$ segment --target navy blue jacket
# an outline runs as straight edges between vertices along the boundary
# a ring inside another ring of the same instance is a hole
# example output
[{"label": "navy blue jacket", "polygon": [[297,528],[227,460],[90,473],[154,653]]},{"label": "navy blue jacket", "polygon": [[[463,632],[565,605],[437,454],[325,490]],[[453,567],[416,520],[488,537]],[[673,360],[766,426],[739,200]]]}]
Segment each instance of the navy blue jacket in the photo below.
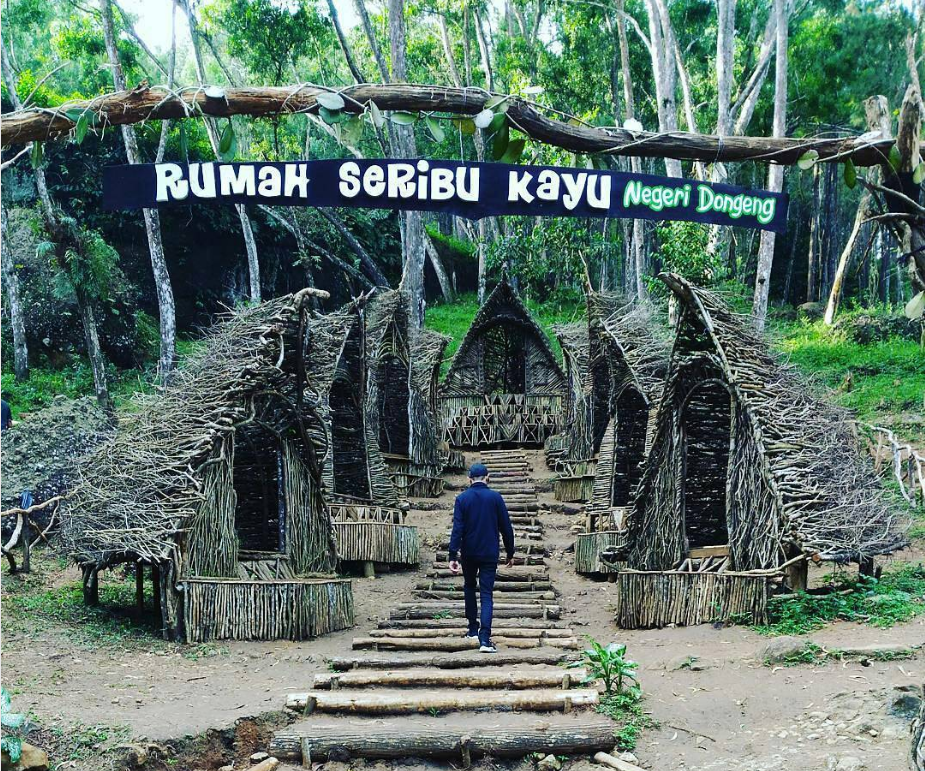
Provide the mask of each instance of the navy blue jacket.
[{"label": "navy blue jacket", "polygon": [[508,512],[502,496],[482,482],[475,482],[455,499],[453,526],[449,547],[450,561],[456,560],[461,549],[464,559],[497,562],[500,556],[499,535],[503,538],[508,560],[514,556],[514,533]]}]

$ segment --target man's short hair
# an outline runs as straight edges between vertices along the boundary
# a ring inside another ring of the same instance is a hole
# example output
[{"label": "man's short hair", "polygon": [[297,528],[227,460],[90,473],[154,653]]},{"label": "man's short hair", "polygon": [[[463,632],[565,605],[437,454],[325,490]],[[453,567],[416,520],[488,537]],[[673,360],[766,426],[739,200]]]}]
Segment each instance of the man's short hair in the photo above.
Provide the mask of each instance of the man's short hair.
[{"label": "man's short hair", "polygon": [[489,474],[487,467],[481,463],[474,463],[470,468],[468,474],[469,478],[475,479],[476,478],[486,478]]}]

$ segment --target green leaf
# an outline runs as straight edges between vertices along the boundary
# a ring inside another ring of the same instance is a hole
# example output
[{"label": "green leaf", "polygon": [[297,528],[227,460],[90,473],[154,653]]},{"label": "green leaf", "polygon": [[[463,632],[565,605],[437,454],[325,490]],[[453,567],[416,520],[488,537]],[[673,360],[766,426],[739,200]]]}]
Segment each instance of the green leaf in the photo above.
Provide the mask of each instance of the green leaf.
[{"label": "green leaf", "polygon": [[494,134],[492,146],[492,155],[494,160],[498,161],[502,159],[508,147],[509,141],[509,128],[505,122],[500,129]]},{"label": "green leaf", "polygon": [[381,129],[385,124],[385,118],[380,109],[373,100],[369,100],[368,105],[371,119],[375,127]]},{"label": "green leaf", "polygon": [[185,122],[181,120],[179,128],[179,143],[181,156],[188,161],[189,153],[189,149],[188,136]]},{"label": "green leaf", "polygon": [[902,164],[902,159],[898,147],[894,144],[889,151],[888,160],[895,173],[899,171]]},{"label": "green leaf", "polygon": [[490,125],[495,115],[491,110],[485,109],[478,113],[474,119],[474,125],[480,129],[487,129]]},{"label": "green leaf", "polygon": [[339,125],[340,135],[341,141],[348,146],[354,147],[358,144],[362,137],[363,131],[363,123],[358,117],[354,116]]},{"label": "green leaf", "polygon": [[920,161],[915,168],[913,172],[913,180],[914,184],[921,184],[925,178],[925,161]]},{"label": "green leaf", "polygon": [[914,320],[922,318],[925,311],[925,290],[917,294],[906,304],[904,312],[907,318]]},{"label": "green leaf", "polygon": [[445,133],[441,125],[435,118],[428,116],[425,120],[427,127],[435,141],[439,143],[444,141],[445,137]]},{"label": "green leaf", "polygon": [[454,121],[457,125],[458,128],[463,135],[473,135],[476,130],[476,123],[471,119],[466,118],[464,119],[457,119]]},{"label": "green leaf", "polygon": [[34,170],[40,168],[42,164],[44,155],[43,142],[35,141],[32,146],[31,155],[31,164]]},{"label": "green leaf", "polygon": [[319,106],[319,115],[326,124],[331,125],[339,124],[349,119],[349,116],[342,112],[337,110],[331,110],[323,106]]},{"label": "green leaf", "polygon": [[390,116],[390,120],[397,125],[412,125],[417,121],[418,117],[417,113],[402,111],[395,112],[392,112]]},{"label": "green leaf", "polygon": [[237,145],[235,133],[233,127],[232,121],[229,119],[225,125],[220,136],[218,148],[218,153],[221,159],[226,162],[232,160],[236,153]]},{"label": "green leaf", "polygon": [[17,737],[3,737],[0,741],[2,748],[8,755],[12,763],[15,764],[20,760],[22,752],[22,740]]},{"label": "green leaf", "polygon": [[11,709],[11,698],[9,693],[5,687],[0,687],[0,712],[4,712]]},{"label": "green leaf", "polygon": [[340,94],[328,92],[321,92],[316,95],[316,100],[318,104],[332,111],[343,110],[345,106],[345,102],[343,98]]},{"label": "green leaf", "polygon": [[857,182],[857,171],[855,165],[849,157],[844,165],[844,179],[845,183],[849,189],[855,189]]},{"label": "green leaf", "polygon": [[819,157],[818,151],[811,149],[802,154],[797,161],[797,166],[802,170],[807,170],[813,167],[817,161]]},{"label": "green leaf", "polygon": [[80,116],[75,127],[75,139],[77,144],[81,144],[85,139],[89,126],[89,117],[90,113],[84,111]]},{"label": "green leaf", "polygon": [[507,126],[507,119],[504,113],[497,113],[494,114],[490,123],[489,122],[488,130],[489,134],[495,134],[502,130],[502,128]]},{"label": "green leaf", "polygon": [[518,163],[523,153],[526,144],[526,140],[522,138],[519,138],[509,142],[507,148],[504,154],[500,159],[502,163],[514,164]]}]

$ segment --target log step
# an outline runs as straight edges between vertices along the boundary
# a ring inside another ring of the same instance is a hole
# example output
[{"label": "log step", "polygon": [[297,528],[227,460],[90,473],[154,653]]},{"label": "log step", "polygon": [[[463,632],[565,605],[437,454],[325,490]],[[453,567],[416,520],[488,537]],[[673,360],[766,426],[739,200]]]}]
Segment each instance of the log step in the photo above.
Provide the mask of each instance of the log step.
[{"label": "log step", "polygon": [[[353,639],[351,647],[355,650],[391,650],[414,651],[434,651],[453,652],[479,649],[479,640],[472,638],[443,636],[426,638],[382,637],[362,637]],[[577,637],[544,637],[524,638],[504,637],[493,634],[493,641],[497,645],[512,649],[526,649],[548,647],[574,650],[579,647]]]},{"label": "log step", "polygon": [[[465,618],[465,611],[461,603],[457,606],[452,606],[445,604],[429,604],[423,602],[419,604],[411,603],[405,603],[390,611],[389,619],[420,619]],[[494,603],[494,619],[522,618],[543,619],[559,619],[561,611],[559,605],[549,604],[518,604]]]},{"label": "log step", "polygon": [[[548,581],[549,575],[547,571],[531,570],[524,572],[519,571],[517,567],[511,568],[499,567],[496,577],[497,585],[502,582],[529,582]],[[436,579],[448,579],[457,578],[462,581],[461,575],[454,573],[448,569],[430,570],[425,574],[427,578]]]},{"label": "log step", "polygon": [[[462,601],[464,594],[462,586],[457,589],[449,590],[439,590],[417,589],[413,591],[413,596],[425,599],[438,599]],[[512,592],[511,600],[524,603],[541,603],[545,601],[552,601],[556,599],[556,594],[552,591],[538,592],[527,591],[525,592],[517,592],[515,596]]]},{"label": "log step", "polygon": [[564,650],[534,649],[532,650],[500,651],[496,654],[488,655],[429,654],[418,656],[413,656],[406,653],[371,656],[343,657],[331,657],[327,659],[328,666],[335,671],[351,671],[357,669],[390,669],[424,667],[447,669],[467,669],[478,666],[554,665],[574,661],[576,654]]},{"label": "log step", "polygon": [[433,687],[495,689],[576,688],[587,675],[586,670],[556,668],[548,670],[467,670],[463,671],[441,670],[410,670],[388,671],[365,670],[342,673],[323,673],[314,675],[313,689],[336,690],[344,688],[387,687]]},{"label": "log step", "polygon": [[289,694],[286,703],[288,709],[303,710],[307,714],[317,712],[388,715],[426,713],[436,711],[461,711],[491,709],[534,711],[570,711],[573,707],[597,705],[600,693],[594,689],[538,689],[526,691],[461,690],[426,692],[393,690],[373,693],[342,690],[327,691],[321,690]]},{"label": "log step", "polygon": [[[544,556],[535,552],[527,554],[515,554],[514,561],[514,566],[546,566]],[[448,554],[443,552],[439,557],[433,564],[433,569],[438,570],[449,570],[449,564],[447,559]]]},{"label": "log step", "polygon": [[615,745],[613,721],[604,722],[599,716],[586,719],[579,721],[568,721],[568,725],[551,725],[525,726],[519,720],[517,726],[509,727],[495,725],[468,726],[454,730],[444,721],[432,726],[382,723],[379,719],[370,725],[334,726],[327,724],[290,729],[277,733],[270,742],[268,752],[281,760],[300,762],[307,766],[333,758],[340,760],[356,758],[387,759],[414,757],[455,760],[462,766],[468,765],[467,760],[488,756],[500,758],[519,758],[535,753],[544,755],[589,754],[599,751],[612,750]]},{"label": "log step", "polygon": [[[495,591],[506,592],[552,591],[552,585],[547,576],[547,580],[531,581],[508,581],[496,580],[494,587]],[[456,591],[462,588],[461,578],[457,581],[431,581],[424,583],[420,583],[415,586],[415,590],[429,590]]]},{"label": "log step", "polygon": [[[465,631],[465,626],[457,624],[451,627],[441,626],[427,626],[415,628],[382,628],[372,629],[367,633],[369,637],[382,638],[437,638],[446,637],[452,639],[462,638]],[[535,639],[558,638],[572,638],[576,636],[571,628],[551,628],[547,626],[524,626],[518,625],[493,627],[493,636],[499,639],[506,638],[522,638]]]},{"label": "log step", "polygon": [[[460,619],[398,619],[379,621],[377,625],[378,629],[406,630],[429,629],[449,629],[461,636],[466,629],[466,623]],[[572,631],[565,622],[522,620],[517,623],[516,628],[523,630],[541,630]]]}]

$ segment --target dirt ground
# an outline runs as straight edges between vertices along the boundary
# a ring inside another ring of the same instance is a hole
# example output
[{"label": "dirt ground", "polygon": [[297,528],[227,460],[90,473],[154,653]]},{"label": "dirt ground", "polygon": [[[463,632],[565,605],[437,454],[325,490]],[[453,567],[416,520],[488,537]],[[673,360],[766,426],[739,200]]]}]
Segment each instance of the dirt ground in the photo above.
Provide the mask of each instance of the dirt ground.
[{"label": "dirt ground", "polygon": [[[581,632],[602,641],[625,641],[631,656],[639,662],[645,709],[660,725],[642,733],[635,753],[641,766],[655,770],[771,771],[800,768],[809,771],[898,771],[905,768],[909,744],[909,706],[925,677],[924,657],[895,661],[828,661],[824,664],[769,667],[762,662],[763,637],[744,627],[702,627],[620,631],[612,624],[612,584],[580,578],[572,569],[573,515],[554,513],[543,516],[553,556],[549,559],[552,580],[562,594],[563,618]],[[87,647],[66,625],[33,622],[3,631],[2,681],[14,694],[14,706],[59,735],[93,729],[88,751],[60,759],[57,768],[99,769],[102,752],[119,744],[174,741],[213,729],[231,729],[239,719],[282,710],[287,692],[308,689],[313,673],[325,671],[324,656],[348,653],[353,637],[408,593],[420,573],[413,571],[383,573],[374,580],[359,578],[354,581],[357,628],[307,642],[224,642],[209,646],[172,646],[152,639],[149,645]],[[887,630],[850,623],[837,623],[809,636],[820,646],[893,642],[916,647],[925,643],[925,616]],[[454,491],[447,491],[439,500],[416,501],[409,521],[420,526],[423,535],[422,566],[432,562],[435,539],[448,528]],[[50,568],[45,580],[59,584],[79,578],[74,568]],[[545,474],[541,453],[534,454],[534,468]],[[21,578],[2,576],[5,591]],[[904,556],[921,562],[920,551]],[[571,762],[576,771],[587,761]],[[368,764],[382,771],[386,764]],[[447,480],[462,484],[462,476]],[[535,722],[536,714],[521,718]]]}]

